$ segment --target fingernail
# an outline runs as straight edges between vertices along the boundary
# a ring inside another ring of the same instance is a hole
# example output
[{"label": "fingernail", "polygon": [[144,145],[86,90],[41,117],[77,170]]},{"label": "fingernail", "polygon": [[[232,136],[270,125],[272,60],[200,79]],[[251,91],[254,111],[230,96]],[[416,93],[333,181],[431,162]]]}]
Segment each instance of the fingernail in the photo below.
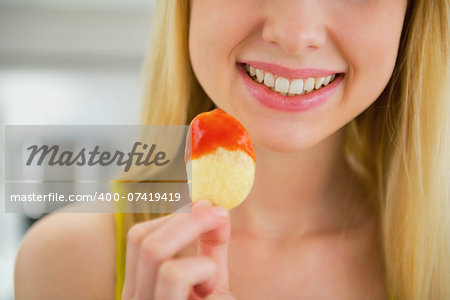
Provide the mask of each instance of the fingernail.
[{"label": "fingernail", "polygon": [[213,213],[219,217],[226,217],[228,214],[228,210],[224,208],[219,206],[216,206],[212,208]]}]

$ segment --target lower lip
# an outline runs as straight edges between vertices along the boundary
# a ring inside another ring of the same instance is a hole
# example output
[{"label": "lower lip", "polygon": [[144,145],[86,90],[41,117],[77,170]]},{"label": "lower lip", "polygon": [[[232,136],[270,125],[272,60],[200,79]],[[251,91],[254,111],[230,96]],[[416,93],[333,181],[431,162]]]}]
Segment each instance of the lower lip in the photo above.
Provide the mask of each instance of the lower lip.
[{"label": "lower lip", "polygon": [[319,89],[306,94],[294,96],[284,96],[271,90],[263,84],[256,83],[246,72],[245,65],[241,63],[236,63],[240,74],[244,81],[244,83],[251,95],[260,103],[270,108],[282,111],[295,112],[307,111],[317,107],[326,102],[339,86],[343,80],[344,74],[337,75],[334,81],[328,85]]}]

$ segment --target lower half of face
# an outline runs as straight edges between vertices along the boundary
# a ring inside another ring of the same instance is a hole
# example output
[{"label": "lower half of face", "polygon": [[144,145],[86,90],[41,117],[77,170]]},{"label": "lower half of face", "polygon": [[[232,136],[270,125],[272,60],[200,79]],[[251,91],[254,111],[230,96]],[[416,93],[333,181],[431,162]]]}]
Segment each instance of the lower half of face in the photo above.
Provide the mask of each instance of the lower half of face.
[{"label": "lower half of face", "polygon": [[391,77],[395,64],[406,6],[406,0],[366,0],[362,1],[332,0],[289,1],[263,0],[228,1],[218,0],[192,0],[191,7],[189,45],[191,62],[195,74],[202,87],[215,104],[239,120],[246,127],[255,146],[281,152],[293,152],[313,146],[331,136],[370,106],[382,92]]}]

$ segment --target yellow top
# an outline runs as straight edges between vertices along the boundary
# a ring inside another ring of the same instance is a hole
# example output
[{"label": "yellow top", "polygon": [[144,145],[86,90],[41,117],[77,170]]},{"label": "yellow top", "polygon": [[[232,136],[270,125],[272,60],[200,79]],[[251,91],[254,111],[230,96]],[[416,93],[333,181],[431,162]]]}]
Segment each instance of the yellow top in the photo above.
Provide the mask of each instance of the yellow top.
[{"label": "yellow top", "polygon": [[[122,292],[125,276],[125,268],[126,240],[127,234],[125,224],[125,213],[121,213],[125,204],[120,201],[114,203],[115,211],[114,215],[115,219],[116,245],[115,287],[115,299],[120,300]],[[124,194],[123,187],[120,180],[116,180],[111,182],[111,188],[114,193]]]},{"label": "yellow top", "polygon": [[115,299],[120,300],[123,287],[124,280],[125,274],[125,264],[126,242],[126,235],[124,227],[124,219],[125,213],[115,213],[116,243],[116,263],[115,286]]}]

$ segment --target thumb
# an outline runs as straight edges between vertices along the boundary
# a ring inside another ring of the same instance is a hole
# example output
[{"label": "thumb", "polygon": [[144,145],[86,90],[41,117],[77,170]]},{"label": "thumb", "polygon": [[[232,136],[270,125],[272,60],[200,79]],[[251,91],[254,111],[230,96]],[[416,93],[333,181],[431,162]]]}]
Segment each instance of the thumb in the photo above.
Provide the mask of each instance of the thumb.
[{"label": "thumb", "polygon": [[203,297],[215,290],[227,291],[229,290],[228,279],[228,248],[231,231],[230,218],[227,209],[217,206],[212,208],[212,209],[223,213],[221,224],[215,229],[202,234],[198,238],[198,255],[204,255],[209,257],[215,261],[217,265],[217,272],[215,278],[206,282],[200,284],[194,287],[195,292],[199,295]]}]

